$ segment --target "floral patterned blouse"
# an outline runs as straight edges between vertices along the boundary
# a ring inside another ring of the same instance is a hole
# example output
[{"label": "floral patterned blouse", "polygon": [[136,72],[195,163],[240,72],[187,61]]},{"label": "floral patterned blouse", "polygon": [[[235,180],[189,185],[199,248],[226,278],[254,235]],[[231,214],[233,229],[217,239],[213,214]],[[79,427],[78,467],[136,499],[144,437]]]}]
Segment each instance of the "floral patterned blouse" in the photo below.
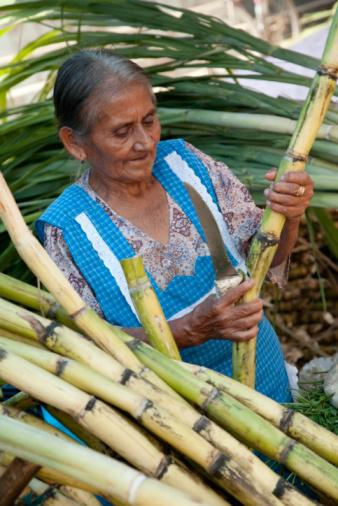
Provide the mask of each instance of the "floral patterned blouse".
[{"label": "floral patterned blouse", "polygon": [[[95,201],[99,203],[132,246],[138,255],[142,255],[145,267],[151,274],[161,289],[165,289],[172,279],[176,276],[193,274],[196,257],[200,256],[209,255],[209,250],[198,233],[195,227],[183,212],[177,203],[167,194],[170,222],[168,243],[164,244],[155,240],[125,218],[119,215],[105,203],[89,184],[89,170],[80,177],[77,182]],[[245,257],[251,237],[255,234],[260,222],[262,211],[254,203],[247,189],[234,175],[226,165],[213,159],[190,144],[186,143],[187,147],[193,151],[202,161],[208,170],[214,186],[225,222],[238,250]],[[50,225],[45,225],[45,234],[44,245],[46,250],[84,301],[98,313],[102,314],[94,294],[74,262],[66,244],[61,230]],[[270,278],[279,285],[283,284],[286,278],[286,263],[270,270]]]}]

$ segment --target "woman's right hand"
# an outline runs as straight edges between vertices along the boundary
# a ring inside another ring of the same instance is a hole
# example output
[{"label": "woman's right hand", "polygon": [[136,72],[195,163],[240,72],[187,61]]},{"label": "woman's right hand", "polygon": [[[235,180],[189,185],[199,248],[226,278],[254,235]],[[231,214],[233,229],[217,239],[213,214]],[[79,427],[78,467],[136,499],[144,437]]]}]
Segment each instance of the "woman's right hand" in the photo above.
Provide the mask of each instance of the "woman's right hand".
[{"label": "woman's right hand", "polygon": [[246,280],[236,287],[228,289],[226,293],[219,298],[215,296],[211,296],[193,310],[190,314],[185,317],[184,331],[178,343],[180,347],[192,346],[200,344],[210,339],[227,339],[239,342],[246,341],[256,336],[258,332],[258,324],[262,317],[263,313],[263,302],[258,298],[251,302],[235,305],[242,297],[253,285],[253,280]]}]

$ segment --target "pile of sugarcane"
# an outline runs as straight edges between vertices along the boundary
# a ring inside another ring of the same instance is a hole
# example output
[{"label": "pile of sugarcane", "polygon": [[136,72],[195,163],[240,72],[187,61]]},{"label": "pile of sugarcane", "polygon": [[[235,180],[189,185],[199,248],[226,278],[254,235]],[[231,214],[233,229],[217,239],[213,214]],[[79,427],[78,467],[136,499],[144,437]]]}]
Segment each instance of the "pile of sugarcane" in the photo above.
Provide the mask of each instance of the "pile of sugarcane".
[{"label": "pile of sugarcane", "polygon": [[[103,320],[83,302],[27,228],[4,181],[1,176],[1,215],[21,256],[53,295],[1,274],[1,296],[40,311],[44,316],[0,298],[0,378],[48,407],[58,419],[92,448],[86,448],[51,433],[41,421],[2,405],[0,417],[0,432],[1,464],[8,465],[14,456],[38,465],[37,476],[44,481],[79,487],[102,495],[116,504],[157,505],[226,505],[234,497],[239,503],[250,505],[309,505],[313,503],[261,461],[250,449],[255,449],[286,467],[317,491],[323,502],[338,501],[338,437],[317,424],[238,382],[207,369],[180,362],[176,350],[170,352],[176,356],[175,360]],[[149,285],[144,282],[144,273],[139,277],[139,259],[128,259],[123,265],[135,304],[150,340],[163,340],[166,327]]]},{"label": "pile of sugarcane", "polygon": [[[106,47],[135,60],[145,66],[153,83],[158,101],[163,138],[181,136],[215,158],[226,162],[251,191],[257,203],[263,204],[264,174],[272,166],[278,166],[292,134],[302,103],[282,97],[274,98],[253,90],[240,79],[245,78],[246,82],[258,79],[268,82],[280,82],[310,86],[311,78],[285,70],[267,60],[269,56],[316,70],[321,62],[313,58],[275,46],[226,25],[222,20],[185,10],[137,0],[120,0],[87,2],[85,10],[77,0],[47,0],[26,2],[2,2],[0,9],[0,36],[15,27],[23,27],[32,20],[49,30],[20,50],[12,61],[0,68],[0,165],[28,224],[32,224],[41,212],[79,172],[80,168],[61,148],[56,132],[50,95],[56,70],[71,51],[89,47]],[[315,179],[316,191],[312,205],[329,208],[335,207],[338,197],[337,157],[338,153],[338,105],[330,104],[324,124],[312,149],[307,169]],[[0,225],[0,270],[17,277],[30,276],[22,265],[4,230]],[[10,102],[12,88],[33,76],[41,76],[43,88],[31,102],[13,109],[4,109]]]}]

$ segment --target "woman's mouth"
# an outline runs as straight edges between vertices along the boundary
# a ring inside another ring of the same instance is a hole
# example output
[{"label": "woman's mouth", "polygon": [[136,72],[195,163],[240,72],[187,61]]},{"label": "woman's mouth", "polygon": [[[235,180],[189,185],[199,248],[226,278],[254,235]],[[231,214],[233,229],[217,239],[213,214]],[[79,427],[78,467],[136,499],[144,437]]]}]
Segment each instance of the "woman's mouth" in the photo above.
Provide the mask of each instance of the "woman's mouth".
[{"label": "woman's mouth", "polygon": [[130,161],[133,162],[137,163],[138,162],[142,162],[146,160],[147,160],[150,155],[150,153],[146,153],[142,155],[141,155],[136,158],[131,159]]}]

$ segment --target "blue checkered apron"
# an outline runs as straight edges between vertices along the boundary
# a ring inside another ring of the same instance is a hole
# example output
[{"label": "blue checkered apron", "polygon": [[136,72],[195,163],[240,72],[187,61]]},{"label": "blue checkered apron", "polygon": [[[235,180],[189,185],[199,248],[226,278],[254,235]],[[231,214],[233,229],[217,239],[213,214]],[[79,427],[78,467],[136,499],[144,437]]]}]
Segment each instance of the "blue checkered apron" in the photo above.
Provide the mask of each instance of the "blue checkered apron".
[{"label": "blue checkered apron", "polygon": [[[36,223],[37,234],[42,242],[46,223],[62,229],[64,238],[75,262],[82,274],[93,291],[107,321],[123,327],[136,327],[140,324],[126,289],[125,279],[119,264],[119,260],[136,255],[134,249],[103,209],[81,186],[74,184],[69,187],[49,207]],[[185,146],[185,142],[179,139],[159,143],[153,173],[164,188],[178,204],[194,225],[201,236],[205,240],[204,233],[190,198],[182,181],[189,176],[195,180],[220,215],[217,197],[207,170],[199,158]],[[160,289],[149,272],[147,272],[167,319],[172,319],[182,314],[195,305],[213,290],[215,278],[210,256],[197,257],[193,276],[175,276],[164,291]],[[257,341],[257,368],[256,389],[280,402],[291,402],[289,387],[282,353],[276,332],[264,316],[260,323]],[[200,345],[180,350],[185,361],[205,366],[231,376],[231,342],[214,339]],[[244,263],[235,248],[232,240],[225,229],[226,236],[224,240],[229,259],[236,268],[243,268]],[[179,163],[179,168],[175,167],[175,162]]]}]

